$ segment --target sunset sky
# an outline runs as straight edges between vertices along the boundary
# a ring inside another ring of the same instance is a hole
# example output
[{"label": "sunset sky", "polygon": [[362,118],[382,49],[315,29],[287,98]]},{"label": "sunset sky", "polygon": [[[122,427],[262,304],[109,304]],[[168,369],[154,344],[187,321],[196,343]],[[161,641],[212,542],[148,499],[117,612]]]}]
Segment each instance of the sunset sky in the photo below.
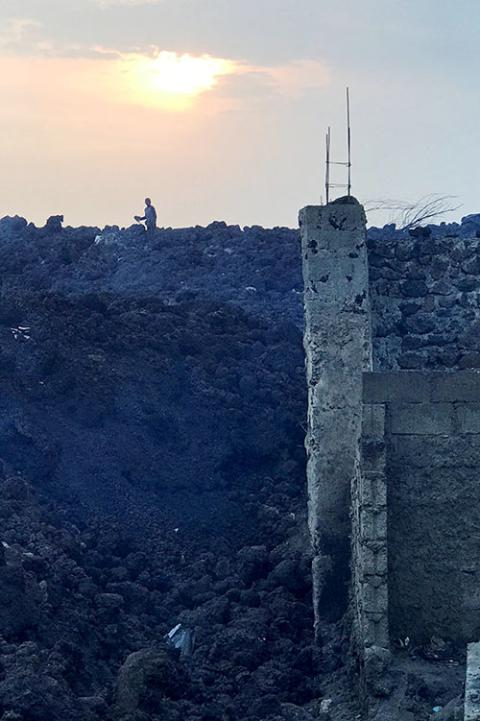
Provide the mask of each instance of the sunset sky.
[{"label": "sunset sky", "polygon": [[[143,198],[149,194],[157,207],[160,225],[185,226],[221,220],[242,225],[296,225],[299,207],[319,202],[324,192],[324,132],[331,124],[336,158],[344,160],[344,86],[351,88],[353,136],[353,192],[364,203],[387,197],[409,202],[433,192],[456,196],[455,204],[462,206],[452,217],[480,211],[480,0],[190,0],[0,0],[0,147],[1,177],[0,216],[18,213],[41,225],[50,214],[64,213],[66,224],[128,224],[143,207]],[[372,216],[371,221],[386,222],[387,216]]]}]

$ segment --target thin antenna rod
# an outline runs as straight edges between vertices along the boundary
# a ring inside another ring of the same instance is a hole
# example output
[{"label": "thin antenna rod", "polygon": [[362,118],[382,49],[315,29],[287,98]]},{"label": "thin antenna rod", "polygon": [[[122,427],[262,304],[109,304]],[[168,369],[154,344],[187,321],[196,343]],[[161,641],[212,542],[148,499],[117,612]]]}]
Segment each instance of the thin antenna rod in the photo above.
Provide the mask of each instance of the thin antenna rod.
[{"label": "thin antenna rod", "polygon": [[347,116],[347,146],[348,158],[347,162],[348,172],[348,181],[347,185],[348,195],[349,197],[351,194],[351,134],[350,111],[350,99],[349,86],[346,89]]},{"label": "thin antenna rod", "polygon": [[326,195],[326,204],[328,205],[329,201],[330,181],[330,145],[331,141],[330,136],[331,130],[329,125],[326,136],[326,177],[325,181]]},{"label": "thin antenna rod", "polygon": [[[349,87],[346,87],[346,94],[347,129],[347,162],[331,161],[331,128],[329,125],[326,135],[326,165],[325,178],[326,204],[330,203],[330,190],[333,188],[345,188],[349,197],[351,194],[351,169],[352,165],[351,158],[351,129],[350,106],[350,96]],[[331,183],[330,180],[331,165],[343,166],[347,168],[348,176],[348,183]]]}]

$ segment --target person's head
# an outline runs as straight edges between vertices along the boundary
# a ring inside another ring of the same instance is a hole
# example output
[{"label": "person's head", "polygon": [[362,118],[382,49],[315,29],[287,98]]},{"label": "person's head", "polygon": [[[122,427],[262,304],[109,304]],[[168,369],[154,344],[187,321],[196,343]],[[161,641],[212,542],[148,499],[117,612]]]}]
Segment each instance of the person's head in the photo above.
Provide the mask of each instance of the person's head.
[{"label": "person's head", "polygon": [[150,198],[145,198],[145,204],[147,207],[151,205],[152,202]]}]

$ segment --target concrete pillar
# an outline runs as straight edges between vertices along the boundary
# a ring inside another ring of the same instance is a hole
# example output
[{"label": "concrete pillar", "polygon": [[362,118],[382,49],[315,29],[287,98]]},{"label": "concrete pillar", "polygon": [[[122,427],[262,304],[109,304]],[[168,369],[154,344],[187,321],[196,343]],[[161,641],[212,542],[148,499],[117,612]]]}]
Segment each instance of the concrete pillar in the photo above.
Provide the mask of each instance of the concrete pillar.
[{"label": "concrete pillar", "polygon": [[480,721],[480,643],[472,643],[468,645],[467,658],[466,680],[465,689],[465,700],[464,721]]},{"label": "concrete pillar", "polygon": [[308,388],[308,432],[306,437],[309,517],[309,525],[313,547],[313,569],[314,603],[316,619],[326,612],[330,617],[341,616],[347,605],[350,555],[350,490],[357,460],[362,416],[362,372],[372,368],[372,352],[366,240],[366,221],[363,207],[353,197],[339,199],[325,206],[308,206],[299,212],[303,257],[305,320],[305,342]]}]

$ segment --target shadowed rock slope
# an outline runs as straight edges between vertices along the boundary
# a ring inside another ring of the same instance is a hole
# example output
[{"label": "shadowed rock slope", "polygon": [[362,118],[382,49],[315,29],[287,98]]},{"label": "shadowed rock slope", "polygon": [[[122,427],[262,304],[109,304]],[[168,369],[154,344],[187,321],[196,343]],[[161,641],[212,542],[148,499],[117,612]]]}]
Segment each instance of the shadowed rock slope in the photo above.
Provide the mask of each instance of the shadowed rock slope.
[{"label": "shadowed rock slope", "polygon": [[[304,706],[319,695],[318,670],[338,665],[338,648],[322,653],[312,646],[309,564],[306,554],[303,434],[305,399],[297,234],[289,230],[241,232],[221,224],[185,231],[160,231],[149,242],[137,227],[122,232],[84,228],[62,230],[54,224],[38,230],[17,218],[0,222],[1,303],[0,312],[0,431],[2,543],[0,635],[0,718],[21,721],[122,719],[129,721],[311,718]],[[194,656],[183,660],[165,644],[164,635],[178,622],[197,630]]]},{"label": "shadowed rock slope", "polygon": [[[0,721],[346,721],[359,716],[351,694],[353,673],[348,660],[349,640],[342,623],[324,629],[318,647],[313,645],[306,512],[304,440],[306,408],[301,267],[298,232],[292,230],[230,227],[218,222],[206,228],[160,230],[149,239],[140,228],[63,228],[55,219],[39,230],[19,217],[0,220],[0,639]],[[406,692],[410,720],[428,720],[432,705],[451,701],[453,685],[434,669],[430,681],[412,665]],[[179,622],[196,631],[194,655],[182,658],[166,644],[164,635]]]}]

